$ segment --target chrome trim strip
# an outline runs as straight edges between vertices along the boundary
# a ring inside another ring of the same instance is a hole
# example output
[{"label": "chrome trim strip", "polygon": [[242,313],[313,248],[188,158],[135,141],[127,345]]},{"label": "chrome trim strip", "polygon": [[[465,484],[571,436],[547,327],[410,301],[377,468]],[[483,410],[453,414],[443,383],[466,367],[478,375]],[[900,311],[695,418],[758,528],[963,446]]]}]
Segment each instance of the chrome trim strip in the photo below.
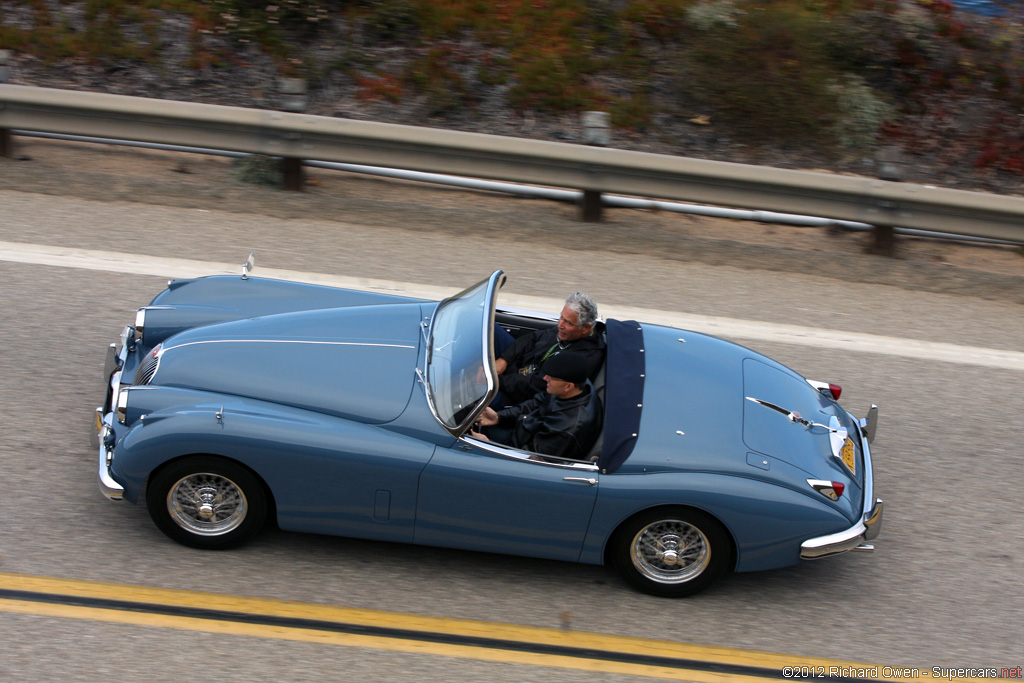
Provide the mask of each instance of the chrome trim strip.
[{"label": "chrome trim strip", "polygon": [[528,461],[538,464],[580,471],[586,471],[599,472],[598,467],[596,463],[577,461],[520,450],[494,442],[480,440],[467,435],[459,438],[459,442],[463,444],[469,444],[495,454],[514,459]]},{"label": "chrome trim strip", "polygon": [[363,342],[344,342],[300,340],[262,339],[225,339],[223,340],[209,340],[188,342],[170,347],[164,347],[164,352],[171,350],[193,345],[231,343],[265,343],[321,345],[358,346],[389,348],[414,349],[417,347],[410,345],[394,344]]}]

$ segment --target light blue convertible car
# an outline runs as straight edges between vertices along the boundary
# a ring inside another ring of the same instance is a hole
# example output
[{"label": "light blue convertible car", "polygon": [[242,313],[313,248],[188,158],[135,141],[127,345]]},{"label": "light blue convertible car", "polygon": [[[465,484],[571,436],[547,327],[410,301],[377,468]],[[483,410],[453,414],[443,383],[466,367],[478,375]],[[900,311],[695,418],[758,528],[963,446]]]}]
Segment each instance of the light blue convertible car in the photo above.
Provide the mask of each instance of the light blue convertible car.
[{"label": "light blue convertible car", "polygon": [[684,596],[700,591],[725,572],[771,569],[854,550],[869,550],[881,526],[882,502],[874,497],[869,445],[875,433],[877,407],[860,421],[837,404],[839,387],[807,379],[765,356],[712,336],[631,321],[605,320],[607,358],[593,392],[604,402],[604,429],[586,461],[543,456],[471,437],[468,431],[497,392],[493,348],[498,325],[514,336],[557,323],[555,317],[496,308],[502,271],[442,302],[250,277],[251,259],[241,275],[175,280],[138,314],[108,351],[106,399],[95,415],[100,487],[110,500],[145,501],[156,526],[176,541],[199,548],[227,548],[251,538],[270,519],[283,529],[615,566],[634,587],[659,596]]}]

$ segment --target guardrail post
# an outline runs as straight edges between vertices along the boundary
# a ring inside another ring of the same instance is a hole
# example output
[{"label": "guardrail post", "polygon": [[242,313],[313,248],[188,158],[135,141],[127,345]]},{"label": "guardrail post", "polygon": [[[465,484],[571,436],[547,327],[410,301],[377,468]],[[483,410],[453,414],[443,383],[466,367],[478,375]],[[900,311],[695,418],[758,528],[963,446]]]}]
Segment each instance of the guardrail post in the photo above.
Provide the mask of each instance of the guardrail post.
[{"label": "guardrail post", "polygon": [[[301,113],[305,112],[307,105],[307,87],[306,80],[301,78],[281,78],[278,83],[283,96],[281,109],[288,112]],[[303,191],[304,177],[302,160],[297,158],[285,157],[281,159],[282,183],[283,190],[294,191]]]},{"label": "guardrail post", "polygon": [[[881,149],[876,156],[877,168],[877,173],[880,179],[889,181],[900,182],[904,179],[904,160],[900,148],[893,146],[888,146]],[[882,225],[876,225],[873,231],[873,239],[866,251],[871,254],[895,257],[897,248],[894,226]]]},{"label": "guardrail post", "polygon": [[[0,129],[0,156],[5,157],[9,157],[13,156],[13,142],[10,130],[6,129]],[[8,64],[11,56],[11,50],[0,50],[0,83],[9,83],[9,68]]]},{"label": "guardrail post", "polygon": [[[610,114],[603,112],[590,111],[582,113],[581,120],[583,131],[584,144],[596,146],[608,146],[610,139],[609,128]],[[602,218],[602,194],[600,190],[584,189],[579,204],[579,219],[585,222],[600,222]]]}]

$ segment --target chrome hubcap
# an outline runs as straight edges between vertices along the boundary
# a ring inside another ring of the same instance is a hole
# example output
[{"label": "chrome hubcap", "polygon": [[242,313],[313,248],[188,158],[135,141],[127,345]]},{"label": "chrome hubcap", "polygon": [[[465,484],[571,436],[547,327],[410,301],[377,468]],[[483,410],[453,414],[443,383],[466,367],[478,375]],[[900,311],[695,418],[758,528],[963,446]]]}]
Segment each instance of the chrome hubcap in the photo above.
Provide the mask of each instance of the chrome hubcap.
[{"label": "chrome hubcap", "polygon": [[709,541],[700,529],[682,520],[660,520],[644,527],[635,535],[631,544],[631,559],[635,568],[646,577],[659,583],[674,584],[687,582],[702,574],[709,564],[711,556]]},{"label": "chrome hubcap", "polygon": [[171,487],[167,497],[167,508],[174,522],[193,533],[211,536],[221,535],[229,532],[238,527],[245,519],[248,507],[246,498],[242,490],[232,481],[220,475],[209,473],[196,473],[182,478]]}]

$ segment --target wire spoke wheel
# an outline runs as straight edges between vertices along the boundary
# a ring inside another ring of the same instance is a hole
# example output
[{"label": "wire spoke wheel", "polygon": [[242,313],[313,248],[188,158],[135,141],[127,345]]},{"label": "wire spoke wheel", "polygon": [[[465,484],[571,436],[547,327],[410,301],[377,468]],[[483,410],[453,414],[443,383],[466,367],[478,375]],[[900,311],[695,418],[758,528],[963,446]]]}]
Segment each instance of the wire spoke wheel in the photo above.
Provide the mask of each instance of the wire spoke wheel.
[{"label": "wire spoke wheel", "polygon": [[196,473],[182,478],[172,486],[167,496],[167,507],[172,519],[181,526],[201,535],[221,535],[229,532],[243,523],[248,510],[248,505],[244,492],[231,479],[212,473]]},{"label": "wire spoke wheel", "polygon": [[631,545],[632,562],[638,571],[653,580],[665,583],[680,583],[688,581],[705,571],[710,561],[710,545],[706,536],[697,528],[683,521],[677,520],[664,520],[647,525],[636,534]]},{"label": "wire spoke wheel", "polygon": [[619,529],[610,546],[610,561],[618,567],[626,580],[642,591],[663,597],[680,597],[693,594],[704,589],[729,568],[731,560],[731,545],[728,534],[717,520],[699,511],[681,508],[663,508],[649,511],[628,521]]},{"label": "wire spoke wheel", "polygon": [[191,456],[168,464],[154,474],[147,490],[146,501],[151,517],[158,528],[175,541],[193,547],[212,549],[222,549],[239,545],[255,535],[263,527],[269,508],[266,487],[250,470],[231,460],[212,456]]}]

